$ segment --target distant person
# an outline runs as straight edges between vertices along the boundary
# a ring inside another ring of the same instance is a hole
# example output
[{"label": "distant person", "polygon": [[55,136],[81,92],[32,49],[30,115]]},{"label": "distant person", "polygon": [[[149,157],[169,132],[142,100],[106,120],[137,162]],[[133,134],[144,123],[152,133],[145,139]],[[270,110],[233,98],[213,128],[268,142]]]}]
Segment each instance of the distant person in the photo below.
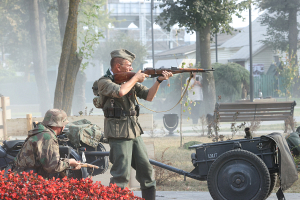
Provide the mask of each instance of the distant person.
[{"label": "distant person", "polygon": [[263,95],[261,89],[259,89],[259,98],[262,99],[263,99]]},{"label": "distant person", "polygon": [[[193,78],[191,79],[188,91],[188,97],[190,102],[191,110],[191,116],[193,123],[193,124],[197,124],[200,117],[200,107],[203,100],[202,83],[202,77],[201,75],[197,75],[196,72],[193,72]],[[186,82],[187,82],[189,78],[187,78]]]}]

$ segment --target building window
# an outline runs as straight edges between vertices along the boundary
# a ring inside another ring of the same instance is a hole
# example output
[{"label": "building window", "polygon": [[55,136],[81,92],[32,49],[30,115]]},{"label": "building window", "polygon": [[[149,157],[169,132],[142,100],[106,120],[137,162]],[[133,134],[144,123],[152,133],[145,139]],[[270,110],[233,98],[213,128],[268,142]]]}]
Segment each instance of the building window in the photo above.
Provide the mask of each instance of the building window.
[{"label": "building window", "polygon": [[245,67],[245,61],[235,61],[234,63],[240,64],[241,66]]}]

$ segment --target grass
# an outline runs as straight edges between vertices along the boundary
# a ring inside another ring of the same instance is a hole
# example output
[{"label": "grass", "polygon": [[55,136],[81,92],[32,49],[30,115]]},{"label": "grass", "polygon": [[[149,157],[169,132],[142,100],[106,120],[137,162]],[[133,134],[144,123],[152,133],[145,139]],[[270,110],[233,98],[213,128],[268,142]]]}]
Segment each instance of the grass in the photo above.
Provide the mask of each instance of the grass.
[{"label": "grass", "polygon": [[[172,166],[182,170],[190,172],[194,169],[194,167],[191,162],[191,154],[195,151],[179,148],[180,144],[180,137],[161,137],[159,138],[143,138],[145,142],[153,142],[155,147],[155,156],[156,160],[160,160],[163,151],[168,148],[165,152],[164,156],[166,161],[172,162]],[[207,186],[206,181],[198,181],[187,177],[185,182],[183,176],[173,176],[175,177],[164,181],[162,185],[157,185],[157,190],[164,191],[207,191]],[[183,139],[184,143],[191,141],[200,141],[201,138],[201,142],[211,142],[210,138],[204,137],[184,137]],[[167,173],[167,170],[162,169]]]},{"label": "grass", "polygon": [[[194,167],[191,161],[191,153],[195,153],[195,150],[189,150],[180,148],[180,137],[159,137],[153,138],[143,137],[144,142],[153,142],[155,147],[155,157],[157,161],[160,161],[163,150],[167,149],[164,154],[164,159],[166,162],[170,162],[172,166],[183,170],[188,172],[193,171]],[[162,184],[157,185],[157,190],[162,191],[208,191],[207,185],[207,181],[199,181],[186,177],[186,181],[184,181],[184,176],[180,175],[181,176],[174,175],[173,177],[168,179],[164,180]],[[211,139],[207,137],[183,137],[183,143],[191,141],[198,141],[204,143],[212,143]],[[284,192],[287,193],[300,193],[300,179],[294,183],[292,187]],[[278,181],[273,193],[277,191],[278,187]],[[242,136],[236,136],[234,139],[242,138]],[[168,173],[168,171],[166,170],[163,172]]]}]

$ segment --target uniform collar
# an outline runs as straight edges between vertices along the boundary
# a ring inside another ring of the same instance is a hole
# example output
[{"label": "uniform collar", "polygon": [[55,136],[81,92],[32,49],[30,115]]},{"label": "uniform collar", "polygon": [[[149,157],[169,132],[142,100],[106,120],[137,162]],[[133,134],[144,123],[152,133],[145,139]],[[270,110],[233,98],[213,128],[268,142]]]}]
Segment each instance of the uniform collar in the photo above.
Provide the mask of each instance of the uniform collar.
[{"label": "uniform collar", "polygon": [[114,78],[113,73],[110,68],[106,71],[106,75],[105,73],[104,77],[108,77],[109,78],[113,81],[114,81]]},{"label": "uniform collar", "polygon": [[114,74],[111,69],[110,67],[109,69],[108,69],[111,75],[115,75]]}]

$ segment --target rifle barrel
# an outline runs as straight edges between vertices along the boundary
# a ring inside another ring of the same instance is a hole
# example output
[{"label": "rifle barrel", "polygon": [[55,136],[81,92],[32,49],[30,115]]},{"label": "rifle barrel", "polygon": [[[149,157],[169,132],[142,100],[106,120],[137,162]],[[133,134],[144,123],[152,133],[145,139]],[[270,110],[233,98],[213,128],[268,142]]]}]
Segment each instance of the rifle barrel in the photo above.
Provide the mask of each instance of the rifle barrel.
[{"label": "rifle barrel", "polygon": [[[189,68],[182,68],[173,67],[169,68],[161,68],[157,69],[153,68],[147,68],[141,72],[148,75],[152,78],[154,77],[161,76],[163,71],[166,71],[171,72],[174,74],[176,74],[186,72],[203,72],[214,71],[214,69],[207,69]],[[131,79],[135,74],[134,72],[120,72],[122,73],[118,73],[114,74],[114,82],[118,84],[125,82]]]}]

